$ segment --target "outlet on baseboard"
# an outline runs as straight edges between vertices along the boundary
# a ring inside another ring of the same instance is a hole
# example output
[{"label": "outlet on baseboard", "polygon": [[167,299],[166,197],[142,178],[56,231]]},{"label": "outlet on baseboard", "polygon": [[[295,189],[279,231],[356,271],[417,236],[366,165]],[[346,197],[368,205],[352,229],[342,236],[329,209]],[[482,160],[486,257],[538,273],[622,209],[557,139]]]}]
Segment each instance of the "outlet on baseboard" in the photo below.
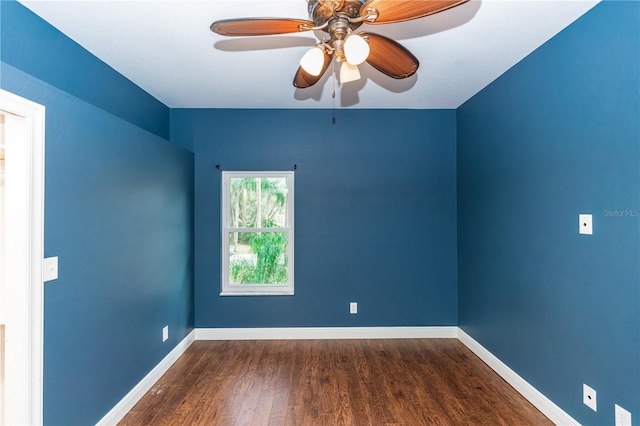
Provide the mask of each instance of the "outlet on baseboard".
[{"label": "outlet on baseboard", "polygon": [[616,404],[615,405],[615,426],[632,426],[631,413],[623,408]]},{"label": "outlet on baseboard", "polygon": [[583,403],[589,407],[594,411],[597,411],[597,406],[596,391],[587,385],[583,383]]},{"label": "outlet on baseboard", "polygon": [[168,335],[169,331],[168,329],[168,325],[164,327],[163,326],[162,333],[162,341],[164,342],[168,340]]},{"label": "outlet on baseboard", "polygon": [[350,314],[357,314],[357,302],[350,302]]}]

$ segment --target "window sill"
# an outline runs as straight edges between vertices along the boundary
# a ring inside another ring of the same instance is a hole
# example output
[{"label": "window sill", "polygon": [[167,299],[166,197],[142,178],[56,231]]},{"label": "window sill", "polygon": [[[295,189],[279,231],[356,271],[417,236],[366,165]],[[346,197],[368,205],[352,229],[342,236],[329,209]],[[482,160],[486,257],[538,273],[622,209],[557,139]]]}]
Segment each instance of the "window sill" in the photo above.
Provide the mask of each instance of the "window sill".
[{"label": "window sill", "polygon": [[276,290],[270,291],[264,290],[266,291],[224,291],[220,293],[220,296],[293,296],[294,292],[290,290],[283,291],[281,290]]}]

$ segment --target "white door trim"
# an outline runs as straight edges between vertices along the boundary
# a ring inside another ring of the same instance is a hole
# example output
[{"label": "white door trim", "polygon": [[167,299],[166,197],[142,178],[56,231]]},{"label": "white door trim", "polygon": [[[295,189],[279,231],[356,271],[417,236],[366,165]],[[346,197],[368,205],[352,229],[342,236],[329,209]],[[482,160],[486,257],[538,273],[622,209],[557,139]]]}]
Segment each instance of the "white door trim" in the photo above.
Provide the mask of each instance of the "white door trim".
[{"label": "white door trim", "polygon": [[[5,405],[6,424],[20,424],[37,425],[42,424],[43,378],[43,294],[42,263],[44,255],[44,141],[45,107],[0,89],[0,109],[24,119],[26,143],[16,143],[10,148],[11,141],[7,138],[6,143],[7,168],[5,176],[9,178],[9,161],[19,162],[14,170],[22,170],[13,181],[14,189],[9,190],[10,183],[6,181],[7,229],[19,229],[20,234],[15,233],[11,237],[7,231],[7,238],[12,238],[20,253],[15,258],[23,258],[14,265],[6,264],[8,284],[19,290],[16,294],[22,305],[10,308],[19,318],[18,326],[22,328],[18,339],[24,355],[22,378],[25,386],[20,386],[18,396],[10,390],[5,395],[12,394],[11,406]],[[9,333],[6,329],[6,342],[15,346],[17,333],[13,335],[13,341],[9,343]],[[18,215],[8,213],[14,209],[22,212],[22,218]],[[9,149],[13,149],[15,161],[11,159]]]}]

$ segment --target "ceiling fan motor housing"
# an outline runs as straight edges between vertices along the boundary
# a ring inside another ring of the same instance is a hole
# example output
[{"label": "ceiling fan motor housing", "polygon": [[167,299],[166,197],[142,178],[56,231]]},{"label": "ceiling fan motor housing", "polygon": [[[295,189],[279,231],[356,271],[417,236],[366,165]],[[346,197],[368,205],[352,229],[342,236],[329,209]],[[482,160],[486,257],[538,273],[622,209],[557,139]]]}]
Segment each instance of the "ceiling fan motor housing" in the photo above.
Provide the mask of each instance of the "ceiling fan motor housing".
[{"label": "ceiling fan motor housing", "polygon": [[360,17],[360,11],[366,0],[309,0],[308,8],[310,17],[316,26],[324,26],[323,31],[327,32],[331,37],[329,42],[333,52],[338,62],[342,62],[346,61],[343,49],[345,40],[350,33],[362,25],[362,19],[355,19]]},{"label": "ceiling fan motor housing", "polygon": [[341,18],[348,23],[350,30],[354,30],[361,26],[363,22],[351,22],[351,20],[359,17],[361,9],[366,0],[345,0],[341,1],[321,0],[309,0],[308,5],[309,16],[316,26],[320,26],[329,21],[329,27],[323,30],[330,33],[331,20]]}]

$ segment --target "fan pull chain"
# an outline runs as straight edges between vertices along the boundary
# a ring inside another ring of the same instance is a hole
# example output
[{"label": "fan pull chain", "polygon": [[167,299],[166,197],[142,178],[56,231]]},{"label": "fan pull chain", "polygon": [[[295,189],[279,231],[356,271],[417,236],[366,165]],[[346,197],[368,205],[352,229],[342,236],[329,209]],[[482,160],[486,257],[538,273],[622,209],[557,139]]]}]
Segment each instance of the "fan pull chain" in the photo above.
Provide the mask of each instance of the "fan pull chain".
[{"label": "fan pull chain", "polygon": [[333,63],[332,83],[332,90],[331,95],[333,100],[334,110],[335,108],[335,88],[336,70],[336,62]]},{"label": "fan pull chain", "polygon": [[331,94],[332,98],[332,105],[333,109],[332,114],[332,124],[336,124],[336,116],[335,111],[336,113],[335,102],[335,89],[336,69],[336,62],[333,63],[332,84],[332,90]]}]

